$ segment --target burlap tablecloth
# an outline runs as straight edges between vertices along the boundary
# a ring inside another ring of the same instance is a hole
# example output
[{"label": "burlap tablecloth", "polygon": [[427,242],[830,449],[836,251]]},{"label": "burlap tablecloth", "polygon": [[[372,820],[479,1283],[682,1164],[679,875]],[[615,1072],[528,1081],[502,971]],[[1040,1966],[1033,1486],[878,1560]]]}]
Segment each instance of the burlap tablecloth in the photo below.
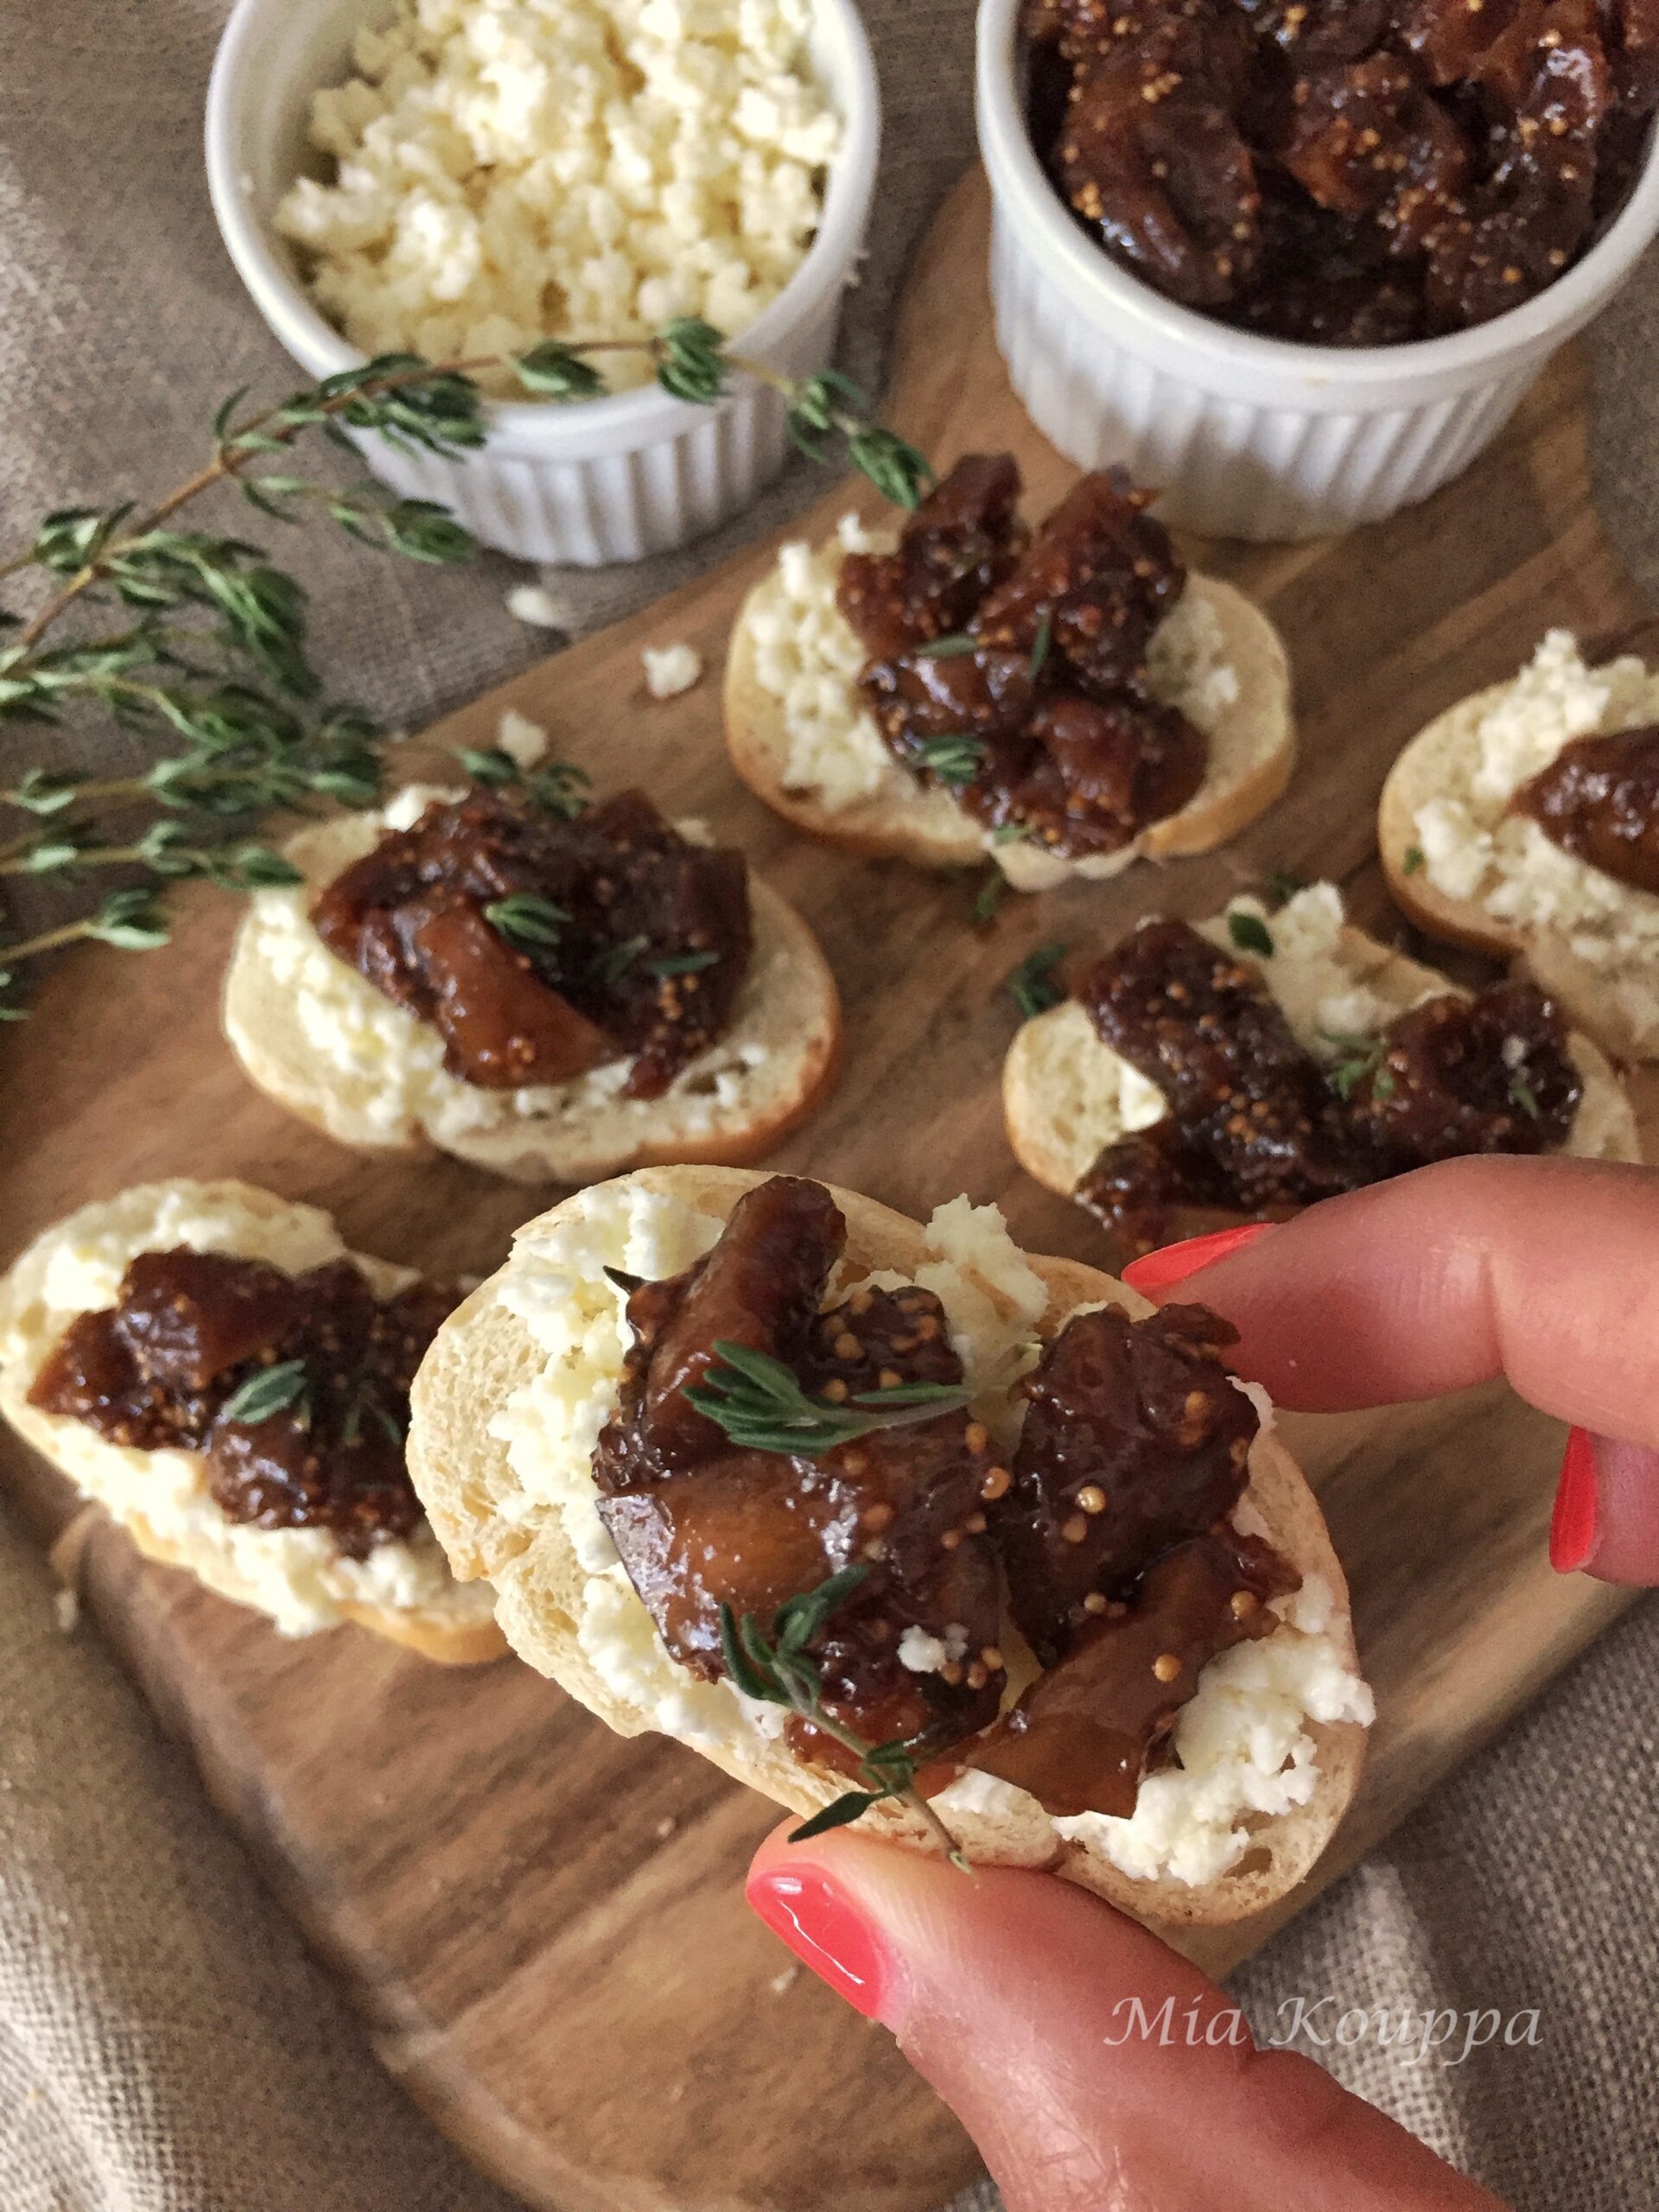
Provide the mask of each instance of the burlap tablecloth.
[{"label": "burlap tablecloth", "polygon": [[[378,2069],[355,2027],[92,1631],[61,1634],[45,1564],[0,1514],[0,2207],[22,2212],[506,2212],[506,2199],[464,2165]],[[1317,2037],[1353,2007],[1459,2017],[1495,2010],[1524,2040],[1489,2043],[1452,2065],[1465,2029],[1424,2057],[1421,2036],[1320,2050],[1339,2075],[1528,2212],[1628,2212],[1659,2202],[1659,2082],[1649,1989],[1659,1945],[1659,1617],[1645,1609],[1612,1634],[1516,1729],[1239,1978],[1241,1993],[1264,2033],[1290,2028],[1301,1999]],[[0,544],[10,545],[48,505],[170,484],[194,463],[210,410],[226,389],[289,373],[240,289],[215,238],[197,153],[201,99],[226,0],[3,0],[0,35]],[[442,575],[367,556],[317,533],[305,545],[323,666],[390,722],[416,725],[547,650],[505,612],[505,563]],[[847,359],[857,374],[877,372],[896,278],[937,200],[971,155],[971,0],[867,0],[887,97],[887,150],[870,263],[849,307]],[[1659,585],[1649,325],[1659,319],[1659,276],[1651,272],[1601,327],[1605,419],[1597,454],[1609,512],[1643,581]],[[685,560],[553,583],[573,632],[665,589]],[[755,530],[814,487],[798,475],[744,526]]]}]

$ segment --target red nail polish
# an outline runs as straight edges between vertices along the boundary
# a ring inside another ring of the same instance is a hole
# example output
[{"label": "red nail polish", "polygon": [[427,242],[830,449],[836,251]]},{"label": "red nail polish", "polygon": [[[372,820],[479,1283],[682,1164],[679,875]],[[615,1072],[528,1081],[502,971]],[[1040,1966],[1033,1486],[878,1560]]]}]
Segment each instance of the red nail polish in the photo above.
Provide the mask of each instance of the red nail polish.
[{"label": "red nail polish", "polygon": [[1598,1475],[1595,1440],[1590,1433],[1575,1426],[1570,1429],[1565,1450],[1550,1529],[1549,1554],[1552,1565],[1560,1573],[1575,1573],[1586,1565],[1597,1546]]},{"label": "red nail polish", "polygon": [[1204,1268],[1258,1240],[1277,1225],[1271,1223],[1252,1223],[1188,1239],[1149,1253],[1123,1268],[1121,1279],[1136,1290],[1148,1296],[1174,1285]]},{"label": "red nail polish", "polygon": [[746,1892],[750,1905],[772,1930],[824,1981],[866,2018],[878,2018],[889,1980],[887,1961],[873,1931],[846,1897],[818,1869],[809,1866],[798,1870],[769,1867],[751,1876]]}]

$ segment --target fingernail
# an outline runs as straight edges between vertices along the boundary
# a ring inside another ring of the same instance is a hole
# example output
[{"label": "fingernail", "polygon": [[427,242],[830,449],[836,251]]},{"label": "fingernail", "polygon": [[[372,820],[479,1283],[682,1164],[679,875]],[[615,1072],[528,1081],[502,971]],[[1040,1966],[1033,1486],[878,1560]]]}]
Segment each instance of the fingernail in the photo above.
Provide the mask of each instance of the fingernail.
[{"label": "fingernail", "polygon": [[1252,1243],[1270,1232],[1276,1224],[1252,1223],[1185,1240],[1146,1255],[1123,1268],[1121,1280],[1146,1295],[1174,1285],[1204,1268]]},{"label": "fingernail", "polygon": [[1563,1458],[1550,1529],[1549,1554],[1552,1565],[1561,1574],[1579,1571],[1586,1564],[1596,1547],[1598,1513],[1598,1474],[1595,1439],[1590,1433],[1576,1426],[1570,1429]]},{"label": "fingernail", "polygon": [[844,1895],[815,1866],[796,1869],[767,1868],[752,1874],[746,1892],[750,1906],[808,1967],[866,2018],[878,2018],[890,1980],[887,1960],[873,1931]]}]

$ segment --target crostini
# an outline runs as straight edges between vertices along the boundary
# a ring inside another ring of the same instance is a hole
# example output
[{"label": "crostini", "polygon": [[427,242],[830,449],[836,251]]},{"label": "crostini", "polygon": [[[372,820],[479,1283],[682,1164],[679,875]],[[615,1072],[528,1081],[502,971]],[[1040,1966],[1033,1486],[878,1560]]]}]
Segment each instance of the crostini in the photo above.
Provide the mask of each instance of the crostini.
[{"label": "crostini", "polygon": [[127,1532],[147,1557],[188,1569],[211,1589],[269,1618],[291,1637],[353,1622],[442,1662],[477,1663],[505,1651],[487,1584],[461,1585],[451,1575],[409,1480],[404,1458],[409,1388],[422,1353],[461,1291],[347,1249],[326,1213],[238,1181],[172,1181],[142,1185],[83,1207],[36,1238],[0,1282],[0,1410],[16,1432]]},{"label": "crostini", "polygon": [[788,904],[752,875],[741,852],[715,846],[699,823],[670,826],[639,791],[583,805],[566,774],[547,770],[470,790],[409,786],[378,816],[349,816],[302,832],[284,849],[304,883],[257,893],[238,932],[222,1008],[226,1037],[252,1082],[283,1107],[340,1141],[367,1150],[439,1148],[512,1179],[571,1183],[661,1160],[743,1162],[763,1156],[813,1111],[836,1080],[842,1027],[836,983],[811,931]]},{"label": "crostini", "polygon": [[1628,1161],[1641,1157],[1633,1109],[1606,1058],[1533,985],[1511,981],[1474,994],[1347,925],[1336,887],[1320,883],[1299,891],[1274,911],[1248,895],[1200,925],[1149,918],[1099,961],[1077,965],[1068,997],[1022,1025],[1004,1062],[1003,1100],[1009,1139],[1020,1164],[1039,1182],[1085,1205],[1128,1252],[1140,1252],[1203,1225],[1194,1216],[1280,1214],[1318,1198],[1458,1154],[1556,1152]]},{"label": "crostini", "polygon": [[1373,1706],[1357,1665],[1344,1581],[1313,1497],[1276,1436],[1266,1394],[1226,1370],[1227,1325],[1198,1307],[1155,1309],[1108,1274],[1016,1250],[996,1210],[954,1199],[924,1226],[862,1197],[802,1179],[673,1167],[641,1172],[578,1192],[521,1230],[509,1262],[439,1330],[414,1389],[410,1471],[457,1576],[488,1575],[513,1647],[624,1735],[660,1730],[818,1824],[855,1818],[895,1842],[986,1863],[1051,1867],[1149,1921],[1226,1922],[1281,1897],[1319,1856],[1352,1793]]},{"label": "crostini", "polygon": [[1513,678],[1467,698],[1433,721],[1403,750],[1383,786],[1378,821],[1379,846],[1393,896],[1424,931],[1451,943],[1518,957],[1539,984],[1559,1000],[1573,1020],[1618,1058],[1659,1059],[1659,676],[1631,655],[1590,668],[1568,631],[1546,634],[1531,662]]},{"label": "crostini", "polygon": [[1185,573],[1165,532],[1118,472],[1084,476],[1033,536],[1019,520],[1020,471],[1007,454],[963,459],[897,531],[866,531],[849,517],[822,550],[791,543],[744,602],[731,640],[724,684],[728,744],[737,773],[761,801],[803,831],[858,851],[948,869],[992,857],[1014,888],[1039,891],[1072,876],[1107,878],[1142,855],[1168,857],[1208,851],[1238,832],[1282,792],[1294,761],[1291,686],[1285,647],[1264,613],[1229,583]]}]

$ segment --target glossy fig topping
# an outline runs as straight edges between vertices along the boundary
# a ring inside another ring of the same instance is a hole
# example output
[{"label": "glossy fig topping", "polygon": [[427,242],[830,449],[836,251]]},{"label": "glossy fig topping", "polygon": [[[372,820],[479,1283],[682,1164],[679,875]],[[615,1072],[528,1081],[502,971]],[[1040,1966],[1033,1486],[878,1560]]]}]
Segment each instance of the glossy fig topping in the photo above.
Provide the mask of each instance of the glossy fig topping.
[{"label": "glossy fig topping", "polygon": [[391,1000],[440,1031],[448,1072],[480,1087],[499,1089],[559,1083],[621,1058],[632,1058],[626,1094],[653,1098],[728,1027],[748,965],[752,941],[746,865],[739,851],[693,845],[666,823],[642,792],[625,791],[569,820],[539,807],[525,791],[481,789],[454,803],[434,802],[410,830],[386,831],[372,851],[327,885],[310,916],[323,942]]},{"label": "glossy fig topping", "polygon": [[1173,1206],[1216,1206],[1258,1215],[1300,1205],[1453,1155],[1554,1151],[1566,1142],[1582,1092],[1560,1009],[1530,984],[1503,982],[1471,996],[1448,992],[1398,1016],[1376,1036],[1331,1039],[1339,1055],[1327,1069],[1298,1042],[1255,960],[1215,945],[1185,921],[1147,922],[1079,979],[1076,992],[1103,1040],[1164,1093],[1168,1117],[1107,1147],[1079,1185],[1075,1196],[1134,1250],[1164,1242]]},{"label": "glossy fig topping", "polygon": [[925,782],[946,787],[969,815],[989,828],[1027,836],[1061,856],[1120,849],[1147,825],[1181,809],[1202,784],[1207,756],[1204,738],[1180,713],[1154,699],[1147,683],[1147,650],[1156,626],[1180,597],[1186,578],[1164,529],[1144,511],[1148,499],[1116,471],[1084,476],[1029,541],[1014,512],[1020,480],[1010,456],[965,458],[906,520],[893,554],[849,556],[842,569],[838,604],[869,656],[860,683],[893,754]]},{"label": "glossy fig topping", "polygon": [[[988,1429],[960,1403],[840,1440],[834,1427],[881,1393],[961,1384],[963,1370],[932,1293],[860,1286],[826,1303],[846,1234],[840,1211],[821,1185],[780,1176],[746,1194],[708,1255],[678,1277],[632,1287],[626,1311],[634,1332],[615,1414],[601,1434],[593,1461],[605,1523],[670,1652],[699,1676],[743,1678],[726,1640],[745,1616],[764,1627],[851,1570],[856,1578],[799,1647],[829,1718],[870,1745],[899,1746],[937,1789],[964,1762],[1027,1782],[1051,1811],[1130,1808],[1143,1767],[1210,1654],[1274,1624],[1247,1608],[1296,1586],[1295,1573],[1230,1529],[1261,1417],[1218,1356],[1234,1332],[1201,1307],[1171,1307],[1137,1323],[1115,1309],[1073,1317],[1020,1388],[1029,1402],[1016,1451],[1000,1464]],[[988,1738],[1007,1685],[999,1635],[1005,1577],[1014,1623],[1049,1671]],[[1131,1616],[1153,1658],[1175,1650],[1192,1677],[1179,1690],[1140,1680],[1137,1641],[1102,1645],[1098,1631]],[[757,1444],[766,1406],[735,1411],[748,1370],[772,1389],[773,1422],[815,1419],[823,1433],[797,1447],[786,1425]],[[788,1723],[791,1740],[816,1759],[849,1768],[856,1758],[797,1710]]]},{"label": "glossy fig topping", "polygon": [[1659,728],[1643,727],[1608,734],[1582,737],[1567,744],[1552,764],[1521,788],[1512,803],[1516,810],[1532,817],[1557,846],[1592,866],[1639,890],[1659,894]]},{"label": "glossy fig topping", "polygon": [[114,1306],[79,1316],[40,1369],[29,1402],[46,1413],[80,1419],[111,1442],[143,1451],[176,1448],[206,1452],[211,1494],[228,1519],[264,1528],[326,1528],[344,1555],[361,1559],[378,1542],[407,1535],[423,1517],[404,1462],[410,1388],[422,1357],[460,1294],[444,1286],[419,1282],[381,1301],[358,1267],[344,1258],[294,1277],[262,1262],[185,1249],[139,1254],[126,1268]]}]

